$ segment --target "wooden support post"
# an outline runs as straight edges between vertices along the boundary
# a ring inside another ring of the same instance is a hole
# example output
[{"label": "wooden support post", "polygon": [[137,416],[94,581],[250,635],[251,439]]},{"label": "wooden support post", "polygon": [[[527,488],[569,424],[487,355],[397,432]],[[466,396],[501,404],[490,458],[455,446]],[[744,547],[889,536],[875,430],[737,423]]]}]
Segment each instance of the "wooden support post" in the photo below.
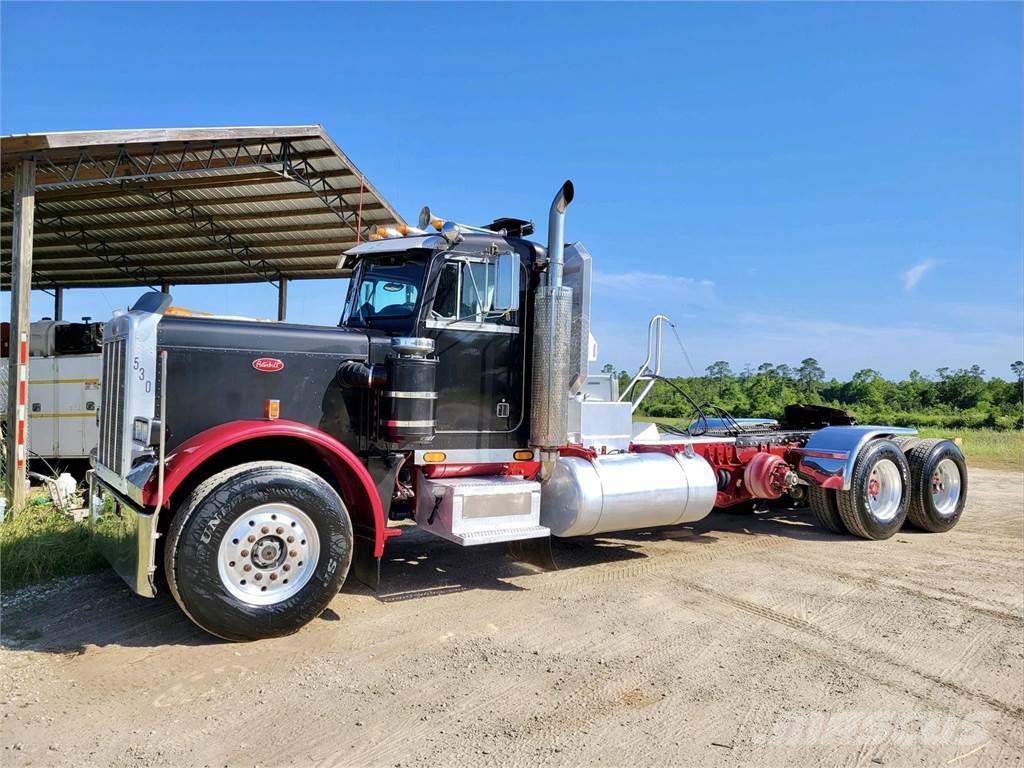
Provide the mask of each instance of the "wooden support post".
[{"label": "wooden support post", "polygon": [[279,280],[278,299],[278,321],[285,321],[287,313],[287,295],[288,279],[281,276]]},{"label": "wooden support post", "polygon": [[170,294],[170,284],[166,282],[162,282],[160,287],[161,293],[166,294]]},{"label": "wooden support post", "polygon": [[59,321],[63,320],[63,287],[57,285],[54,290],[54,320]]},{"label": "wooden support post", "polygon": [[27,410],[30,298],[32,267],[36,163],[34,159],[21,160],[16,167],[13,200],[12,260],[11,275],[10,341],[6,448],[7,454],[6,481],[10,511],[16,512],[24,506],[27,453]]}]

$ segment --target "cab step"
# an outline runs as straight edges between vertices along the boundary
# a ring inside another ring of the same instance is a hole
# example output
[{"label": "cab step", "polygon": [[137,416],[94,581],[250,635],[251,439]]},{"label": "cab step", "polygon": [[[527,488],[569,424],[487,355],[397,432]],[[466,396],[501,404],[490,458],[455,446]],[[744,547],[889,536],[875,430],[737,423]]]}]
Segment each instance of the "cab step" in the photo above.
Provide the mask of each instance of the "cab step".
[{"label": "cab step", "polygon": [[495,475],[489,476],[431,479],[420,475],[418,480],[416,518],[417,526],[464,547],[537,538],[550,535],[549,529],[540,525],[540,483],[519,478]]}]

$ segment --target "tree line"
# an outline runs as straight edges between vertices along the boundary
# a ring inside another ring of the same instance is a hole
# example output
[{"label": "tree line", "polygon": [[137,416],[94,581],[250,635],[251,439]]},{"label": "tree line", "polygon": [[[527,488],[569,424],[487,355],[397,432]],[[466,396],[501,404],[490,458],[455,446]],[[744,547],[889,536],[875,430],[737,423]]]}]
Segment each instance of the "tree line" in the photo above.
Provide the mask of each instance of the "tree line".
[{"label": "tree line", "polygon": [[[966,369],[938,368],[932,377],[913,370],[906,379],[893,382],[874,369],[860,369],[847,381],[826,377],[825,371],[814,358],[806,358],[795,366],[765,362],[755,369],[749,366],[736,373],[727,361],[716,361],[707,367],[703,376],[675,377],[671,380],[699,404],[709,403],[722,407],[736,417],[750,416],[780,418],[787,404],[820,404],[848,410],[862,423],[879,423],[917,427],[1024,429],[1024,361],[1016,361],[1009,366],[1014,378],[986,377],[986,371],[976,365]],[[651,417],[691,418],[694,408],[684,397],[664,381],[657,381],[638,412]],[[620,391],[624,390],[631,377],[628,371],[618,371]],[[608,363],[602,371],[615,374],[616,367]]]}]

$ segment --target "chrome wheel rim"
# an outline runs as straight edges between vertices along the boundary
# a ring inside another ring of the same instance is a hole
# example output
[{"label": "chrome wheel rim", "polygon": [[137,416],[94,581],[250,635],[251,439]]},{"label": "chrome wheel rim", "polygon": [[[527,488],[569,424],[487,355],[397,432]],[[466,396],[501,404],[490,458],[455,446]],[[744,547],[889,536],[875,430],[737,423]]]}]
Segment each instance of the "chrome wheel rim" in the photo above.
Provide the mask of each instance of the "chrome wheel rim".
[{"label": "chrome wheel rim", "polygon": [[283,602],[298,593],[310,580],[316,567],[320,551],[319,537],[312,519],[297,507],[281,502],[254,507],[235,520],[220,544],[218,556],[218,570],[223,585],[232,596],[247,604],[263,606]]},{"label": "chrome wheel rim", "polygon": [[962,480],[959,468],[955,462],[948,458],[940,460],[933,473],[931,479],[931,490],[933,505],[938,515],[947,518],[955,514],[961,496]]},{"label": "chrome wheel rim", "polygon": [[903,486],[901,474],[896,464],[889,459],[882,459],[875,464],[870,473],[867,480],[867,500],[869,509],[873,517],[883,523],[892,521],[898,512],[903,492]]}]

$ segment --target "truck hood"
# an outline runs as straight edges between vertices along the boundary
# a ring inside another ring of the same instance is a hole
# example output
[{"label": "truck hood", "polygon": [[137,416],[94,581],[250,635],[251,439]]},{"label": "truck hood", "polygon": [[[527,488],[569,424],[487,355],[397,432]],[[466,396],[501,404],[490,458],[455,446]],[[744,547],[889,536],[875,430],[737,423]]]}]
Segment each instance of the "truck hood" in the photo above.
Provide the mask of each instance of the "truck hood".
[{"label": "truck hood", "polygon": [[159,346],[175,348],[201,348],[209,350],[250,351],[262,353],[300,354],[335,354],[339,360],[367,358],[369,341],[366,333],[359,329],[267,322],[230,320],[226,319],[165,316],[159,324]]}]

